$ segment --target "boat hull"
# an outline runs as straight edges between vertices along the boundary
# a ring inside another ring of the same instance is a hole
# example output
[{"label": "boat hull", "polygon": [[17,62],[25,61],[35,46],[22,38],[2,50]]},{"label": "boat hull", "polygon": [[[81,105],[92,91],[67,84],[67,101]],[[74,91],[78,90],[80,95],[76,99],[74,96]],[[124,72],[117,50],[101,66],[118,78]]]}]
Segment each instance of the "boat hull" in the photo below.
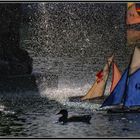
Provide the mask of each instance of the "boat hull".
[{"label": "boat hull", "polygon": [[122,108],[117,109],[113,108],[115,109],[109,109],[108,108],[107,113],[140,113],[140,108],[134,109],[120,109]]},{"label": "boat hull", "polygon": [[103,96],[91,99],[86,100],[82,100],[80,99],[84,96],[76,96],[72,97],[69,97],[69,101],[72,102],[92,102],[90,103],[94,102],[92,103],[102,104],[103,102],[106,98],[106,96]]}]

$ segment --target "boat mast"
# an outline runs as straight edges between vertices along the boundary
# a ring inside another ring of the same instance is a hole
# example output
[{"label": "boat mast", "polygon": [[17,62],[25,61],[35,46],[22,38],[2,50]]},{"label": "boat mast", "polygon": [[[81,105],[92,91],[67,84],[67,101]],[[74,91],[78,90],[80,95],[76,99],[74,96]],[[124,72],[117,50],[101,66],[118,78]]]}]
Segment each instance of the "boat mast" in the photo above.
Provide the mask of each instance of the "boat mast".
[{"label": "boat mast", "polygon": [[[113,62],[114,64],[114,58],[113,59],[113,60],[109,66],[109,63],[107,59],[107,63],[109,70],[108,75],[104,88],[103,95],[104,97],[106,86],[107,86],[107,82],[109,78],[109,74],[111,70],[111,66]],[[112,56],[114,57],[114,54],[113,52]]]},{"label": "boat mast", "polygon": [[[135,45],[134,47],[132,55],[131,53],[130,61],[128,66],[128,70],[127,77],[125,85],[125,89],[122,99],[122,108],[125,108],[124,104],[127,96],[127,92],[129,79],[130,66],[132,61],[132,59],[134,55],[135,49]],[[127,20],[128,16],[127,18],[128,15],[127,14],[128,11],[127,6],[126,4],[125,17],[126,21],[125,19],[126,31],[126,43],[124,44],[127,44],[127,40],[128,42],[127,37],[127,31],[128,27]],[[128,46],[124,46],[126,47]]]},{"label": "boat mast", "polygon": [[134,54],[135,50],[135,44],[134,46],[133,53],[131,55],[129,64],[128,69],[127,77],[126,81],[124,94],[122,98],[122,105],[123,103],[122,108],[126,108],[124,104],[126,100],[127,96],[127,93],[129,80],[130,66],[131,65]]}]

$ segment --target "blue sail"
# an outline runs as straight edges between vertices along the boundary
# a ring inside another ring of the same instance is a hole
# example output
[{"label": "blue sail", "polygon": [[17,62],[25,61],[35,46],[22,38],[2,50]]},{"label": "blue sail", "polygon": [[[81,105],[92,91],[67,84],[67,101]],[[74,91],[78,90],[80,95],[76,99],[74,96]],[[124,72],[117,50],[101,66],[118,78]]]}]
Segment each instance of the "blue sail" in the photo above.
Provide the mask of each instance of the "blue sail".
[{"label": "blue sail", "polygon": [[125,92],[126,85],[127,79],[129,68],[127,68],[124,72],[120,80],[112,92],[109,96],[104,102],[101,107],[115,105],[120,104],[122,101],[123,96]]},{"label": "blue sail", "polygon": [[126,96],[124,100],[124,106],[130,107],[131,106],[136,106],[140,105],[140,69],[138,69],[138,70],[129,76],[127,89],[126,94]]}]

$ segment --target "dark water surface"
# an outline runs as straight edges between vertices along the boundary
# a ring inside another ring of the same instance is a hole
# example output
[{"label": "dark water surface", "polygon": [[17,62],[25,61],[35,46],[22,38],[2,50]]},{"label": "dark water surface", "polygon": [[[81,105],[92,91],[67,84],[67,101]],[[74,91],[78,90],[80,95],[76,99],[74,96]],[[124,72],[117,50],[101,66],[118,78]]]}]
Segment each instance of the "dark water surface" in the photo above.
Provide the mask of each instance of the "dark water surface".
[{"label": "dark water surface", "polygon": [[[99,112],[87,109],[64,106],[57,102],[53,100],[49,100],[45,97],[41,97],[37,94],[27,92],[29,93],[19,93],[17,94],[13,93],[9,93],[2,97],[1,94],[1,109],[2,113],[0,116],[0,136],[3,137],[54,137],[52,138],[61,137],[72,137],[76,138],[83,137],[127,137],[132,137],[139,136],[140,128],[140,114],[108,114],[105,112]],[[59,117],[55,115],[61,108],[68,108],[70,116],[74,114],[74,115],[85,114],[91,114],[92,118],[91,120],[91,124],[79,123],[69,123],[65,125],[62,125],[56,122]]]}]

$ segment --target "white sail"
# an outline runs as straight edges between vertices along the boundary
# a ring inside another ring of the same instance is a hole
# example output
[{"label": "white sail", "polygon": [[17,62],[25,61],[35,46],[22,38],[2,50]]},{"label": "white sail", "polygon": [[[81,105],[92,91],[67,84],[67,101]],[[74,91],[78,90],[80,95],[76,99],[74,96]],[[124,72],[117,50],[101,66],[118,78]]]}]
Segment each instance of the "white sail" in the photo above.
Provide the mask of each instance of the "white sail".
[{"label": "white sail", "polygon": [[121,73],[117,65],[115,64],[117,63],[113,63],[112,67],[113,67],[112,81],[110,90],[110,94],[112,92],[118,83],[121,78]]},{"label": "white sail", "polygon": [[131,74],[135,72],[136,70],[140,68],[140,48],[136,47],[135,48],[132,60],[130,66],[129,74]]},{"label": "white sail", "polygon": [[127,32],[127,43],[130,44],[134,44],[140,42],[140,30],[128,29]]}]

